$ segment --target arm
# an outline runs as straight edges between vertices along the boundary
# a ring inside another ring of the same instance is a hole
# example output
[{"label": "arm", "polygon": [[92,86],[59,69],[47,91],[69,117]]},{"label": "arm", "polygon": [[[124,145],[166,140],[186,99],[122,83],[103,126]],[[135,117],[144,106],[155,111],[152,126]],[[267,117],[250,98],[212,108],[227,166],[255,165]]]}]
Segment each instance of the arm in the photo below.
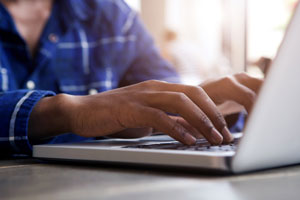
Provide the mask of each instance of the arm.
[{"label": "arm", "polygon": [[[202,132],[211,143],[218,144],[223,141],[222,132],[228,140],[228,132],[224,132],[225,122],[205,93],[201,88],[197,87],[173,84],[157,81],[148,81],[130,86],[109,91],[94,95],[84,96],[58,95],[54,97],[46,97],[39,101],[32,112],[29,123],[29,138],[36,140],[44,139],[55,136],[63,132],[73,132],[81,136],[88,137],[103,136],[108,135],[130,128],[141,128],[152,127],[168,134],[172,137],[186,144],[194,144],[196,135],[191,135],[178,123],[170,118],[165,112],[172,113],[181,115],[200,132]],[[207,102],[205,107],[199,108],[205,102]],[[212,118],[211,122],[208,116]],[[202,111],[205,110],[207,114]]]},{"label": "arm", "polygon": [[[51,137],[63,132],[72,132],[85,137],[105,136],[131,128],[154,128],[168,134],[181,142],[188,144],[198,136],[203,135],[212,143],[216,144],[223,141],[227,142],[232,139],[225,122],[222,116],[215,107],[215,103],[218,104],[222,101],[231,100],[237,101],[247,108],[251,107],[256,93],[242,83],[231,81],[224,85],[225,81],[236,79],[234,77],[220,79],[209,81],[197,87],[153,81],[146,82],[90,96],[81,96],[61,95],[59,99],[45,98],[41,100],[32,114],[30,125],[30,137],[34,140]],[[136,52],[139,52],[124,76],[121,86],[132,84],[150,79],[170,80],[171,77],[175,83],[179,81],[177,74],[160,56],[150,36],[145,30],[136,17],[133,24],[126,34],[132,34],[137,36]],[[166,116],[165,112],[179,114],[182,118],[178,119]],[[254,81],[247,76],[244,83],[252,82]],[[59,102],[60,106],[56,106]],[[61,116],[58,118],[54,116]],[[39,124],[42,126],[35,126]],[[41,127],[43,131],[39,130]]]}]

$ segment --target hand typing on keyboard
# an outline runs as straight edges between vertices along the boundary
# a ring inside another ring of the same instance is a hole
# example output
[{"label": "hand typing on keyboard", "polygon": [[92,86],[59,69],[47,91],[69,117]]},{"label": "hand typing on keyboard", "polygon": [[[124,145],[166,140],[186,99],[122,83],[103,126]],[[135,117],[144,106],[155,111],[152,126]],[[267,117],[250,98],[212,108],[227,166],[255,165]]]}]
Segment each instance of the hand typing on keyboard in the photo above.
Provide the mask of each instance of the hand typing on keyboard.
[{"label": "hand typing on keyboard", "polygon": [[[53,97],[46,97],[40,100],[35,106],[30,118],[29,125],[29,137],[34,140],[44,138],[48,138],[55,135],[66,132],[72,132],[85,137],[93,137],[109,135],[130,128],[139,128],[150,127],[165,133],[184,144],[189,145],[194,145],[197,138],[204,136],[210,144],[218,145],[223,142],[227,143],[231,142],[233,138],[227,127],[226,123],[222,115],[215,106],[228,100],[234,101],[242,105],[249,111],[251,108],[262,81],[244,74],[238,74],[236,75],[222,78],[205,82],[199,86],[192,86],[180,84],[175,84],[154,80],[142,82],[137,84],[104,92],[98,94],[85,96],[74,96],[65,94],[61,94]],[[174,114],[181,117],[171,117],[167,113]]]}]

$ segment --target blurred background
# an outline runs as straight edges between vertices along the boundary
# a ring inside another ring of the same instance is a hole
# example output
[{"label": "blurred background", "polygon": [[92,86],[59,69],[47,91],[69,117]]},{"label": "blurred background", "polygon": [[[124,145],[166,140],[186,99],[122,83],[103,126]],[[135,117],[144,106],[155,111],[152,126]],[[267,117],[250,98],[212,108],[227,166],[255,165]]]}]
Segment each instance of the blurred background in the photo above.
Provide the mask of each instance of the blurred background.
[{"label": "blurred background", "polygon": [[263,77],[271,61],[275,55],[283,37],[290,18],[298,0],[208,0],[125,0],[129,5],[139,13],[147,28],[154,38],[159,49],[164,57],[170,61],[181,75],[182,79],[185,84],[198,84],[203,80],[228,74],[245,71],[254,76],[259,77]]}]

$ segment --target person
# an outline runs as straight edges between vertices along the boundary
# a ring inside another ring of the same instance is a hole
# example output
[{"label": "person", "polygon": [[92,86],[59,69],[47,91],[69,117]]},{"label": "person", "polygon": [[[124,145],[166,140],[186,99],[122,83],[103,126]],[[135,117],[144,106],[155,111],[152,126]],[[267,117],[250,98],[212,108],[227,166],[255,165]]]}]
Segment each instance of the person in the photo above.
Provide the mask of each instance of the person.
[{"label": "person", "polygon": [[240,74],[207,81],[198,86],[182,85],[178,76],[172,67],[160,55],[153,42],[136,13],[121,0],[62,0],[58,1],[52,0],[41,1],[37,0],[0,0],[0,90],[0,144],[1,154],[31,154],[32,144],[82,141],[88,139],[94,139],[101,136],[118,137],[141,137],[149,134],[152,128],[165,133],[188,146],[196,142],[196,138],[203,136],[212,144],[232,141],[232,136],[223,117],[215,106],[229,100],[237,102],[250,111],[262,81],[244,74]]}]

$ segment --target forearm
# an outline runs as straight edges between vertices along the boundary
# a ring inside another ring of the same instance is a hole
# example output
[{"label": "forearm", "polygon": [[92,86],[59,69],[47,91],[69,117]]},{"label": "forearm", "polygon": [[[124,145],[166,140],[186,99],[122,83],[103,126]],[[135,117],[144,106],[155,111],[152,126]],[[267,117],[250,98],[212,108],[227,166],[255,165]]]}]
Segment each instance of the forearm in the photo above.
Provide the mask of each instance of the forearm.
[{"label": "forearm", "polygon": [[56,136],[63,133],[71,132],[71,128],[70,121],[71,123],[70,114],[71,110],[68,110],[70,102],[71,96],[64,94],[60,94],[55,96],[50,97],[46,97],[40,100],[34,107],[29,119],[28,130],[28,136],[30,141],[33,142],[45,139]]}]

